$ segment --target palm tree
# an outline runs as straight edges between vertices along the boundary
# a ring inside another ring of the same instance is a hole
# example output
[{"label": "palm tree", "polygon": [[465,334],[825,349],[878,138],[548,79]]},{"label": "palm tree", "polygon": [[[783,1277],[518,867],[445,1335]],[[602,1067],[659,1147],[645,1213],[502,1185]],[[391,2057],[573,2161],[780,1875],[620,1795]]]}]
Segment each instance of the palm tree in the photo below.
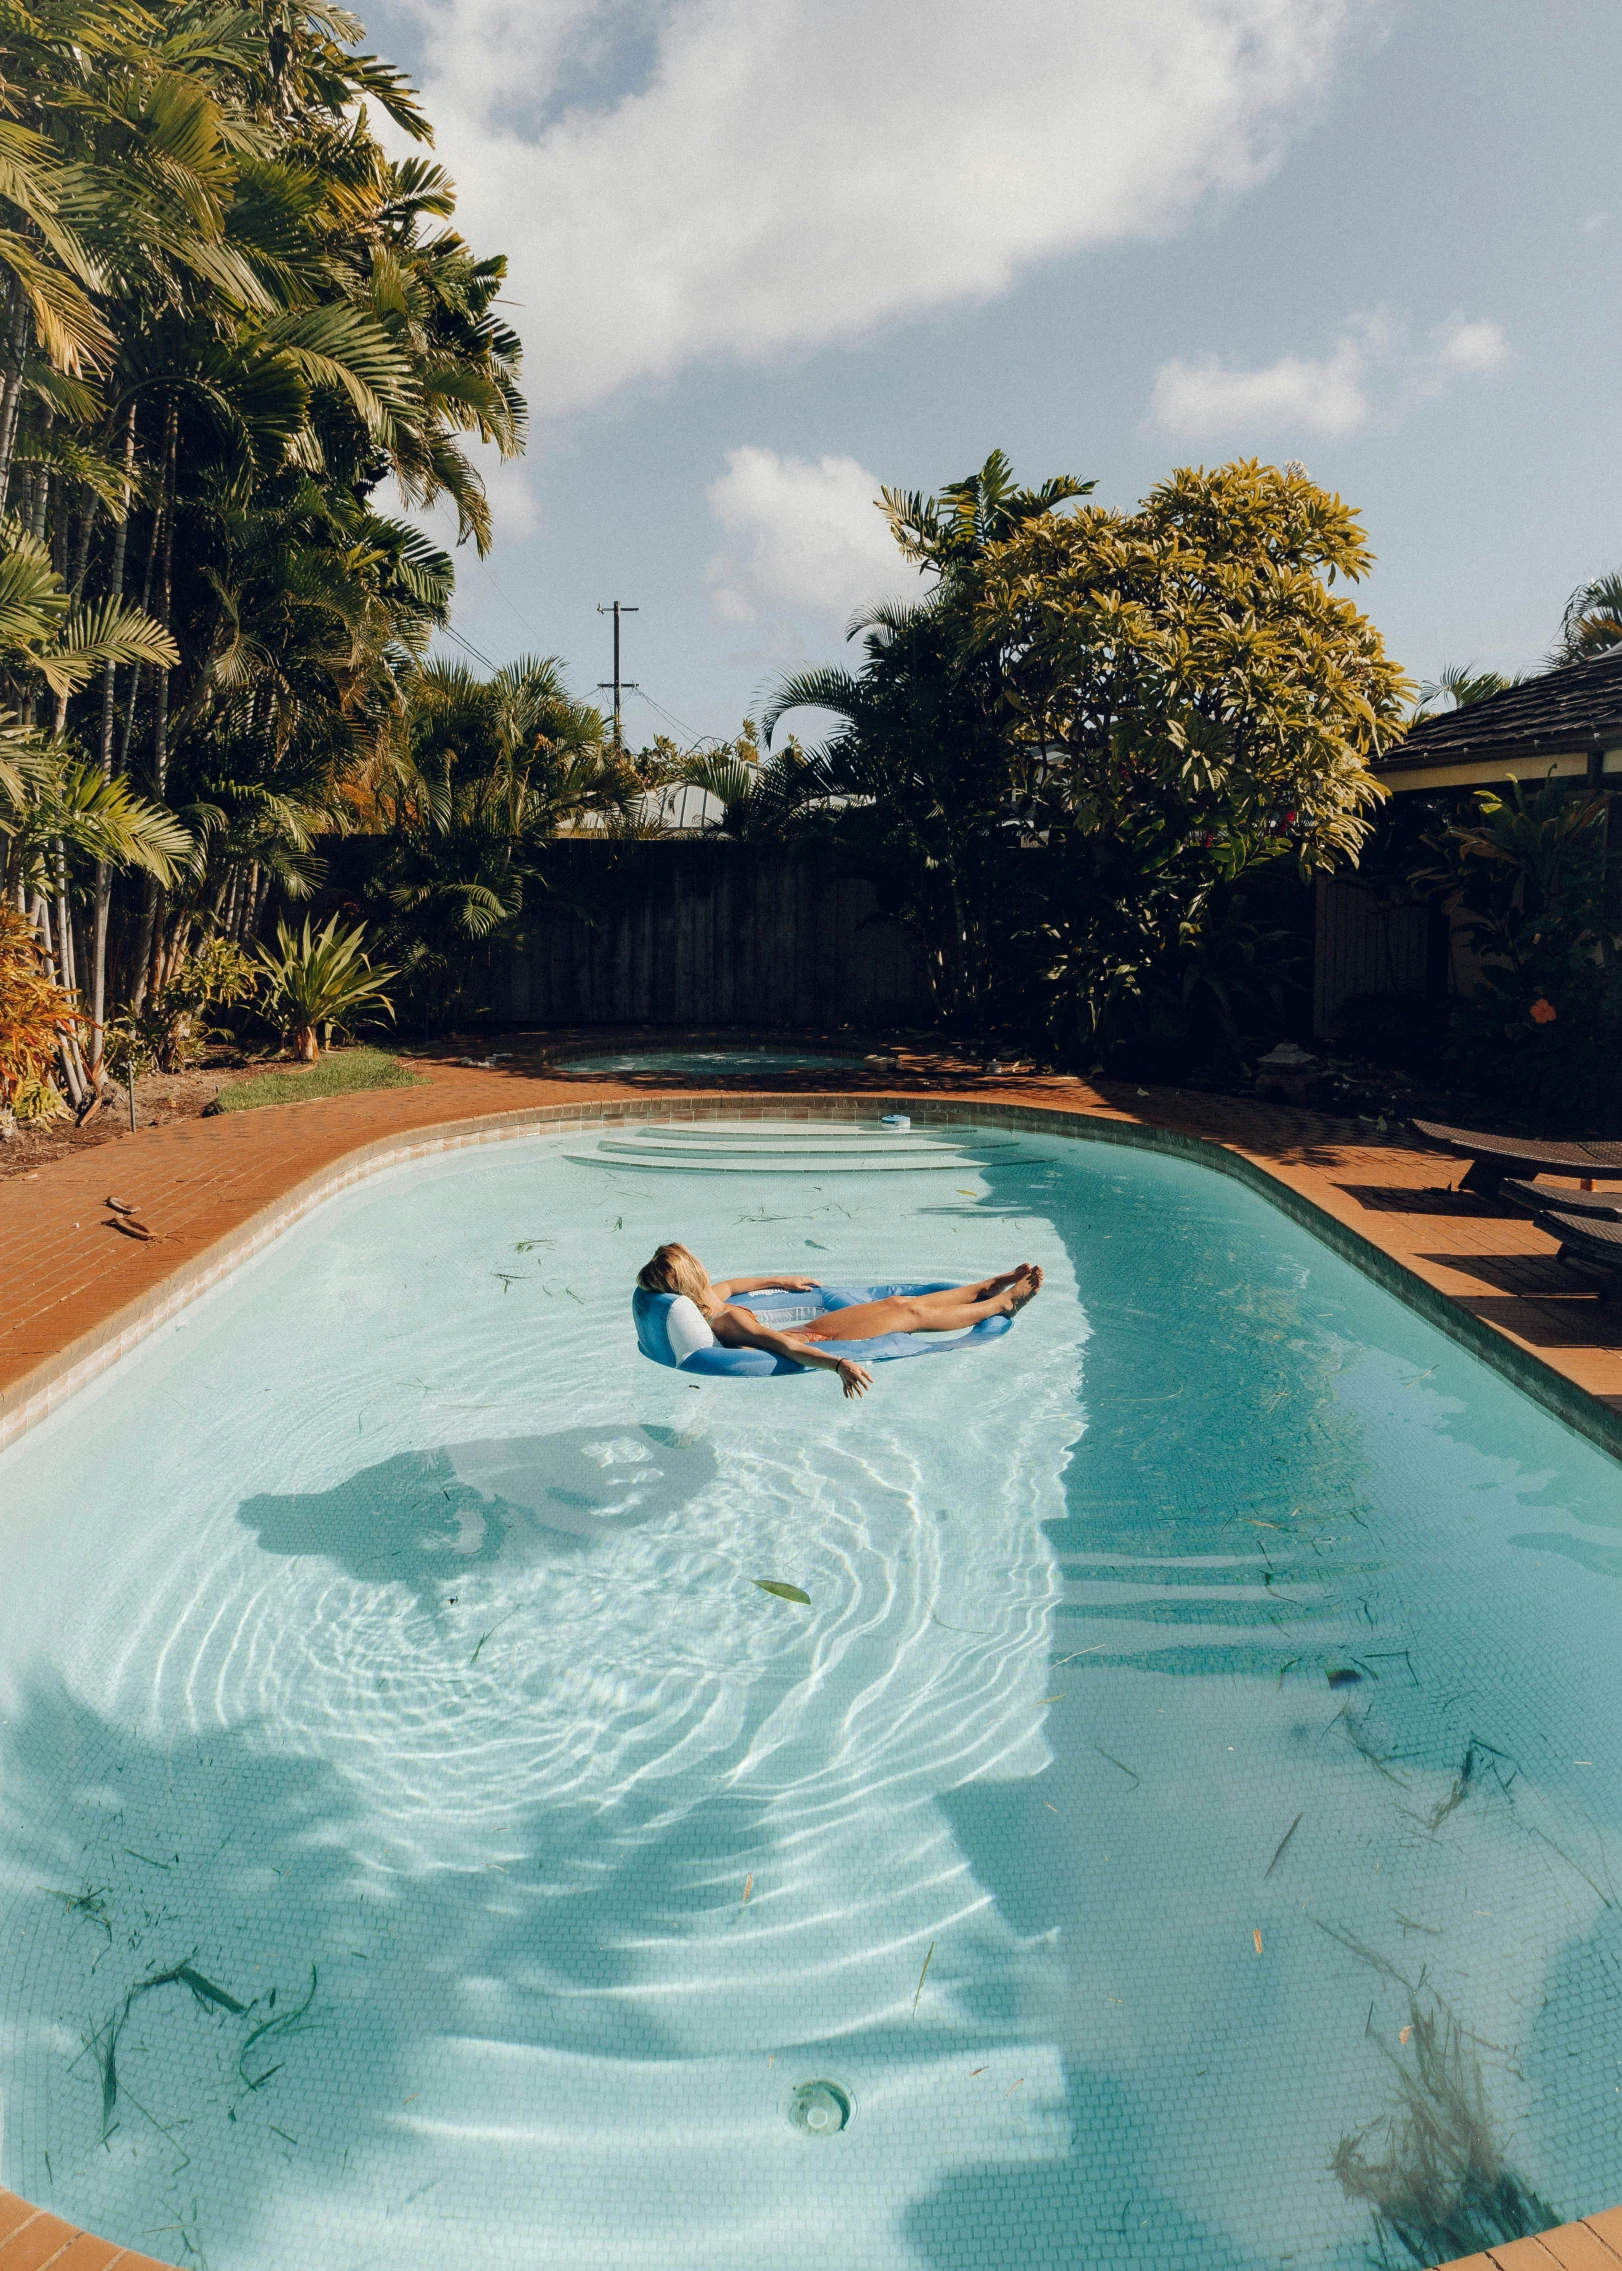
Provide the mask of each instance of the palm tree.
[{"label": "palm tree", "polygon": [[[273,891],[296,896],[319,881],[318,836],[363,821],[368,782],[405,738],[406,689],[450,600],[450,560],[373,500],[385,480],[412,506],[451,501],[461,533],[483,550],[492,532],[470,442],[511,455],[524,444],[519,342],[496,308],[505,264],[477,256],[451,226],[454,187],[426,157],[390,159],[366,121],[372,105],[419,144],[432,137],[401,74],[358,48],[360,27],[340,12],[269,0],[259,9],[57,0],[0,24],[0,515],[0,677],[12,730],[52,749],[76,795],[103,812],[163,811],[186,856],[149,861],[135,919],[112,922],[132,861],[57,796],[65,831],[38,856],[55,865],[46,902],[57,964],[90,980],[93,1068],[109,996],[136,1003],[180,967],[198,930],[253,937]],[[85,956],[74,934],[89,909],[93,939]],[[87,764],[108,793],[90,797]]]},{"label": "palm tree", "polygon": [[404,739],[376,762],[369,792],[373,817],[389,838],[369,894],[426,1029],[449,1015],[467,980],[470,949],[516,932],[528,899],[547,888],[547,851],[561,833],[634,832],[648,782],[610,741],[602,714],[568,696],[557,658],[523,657],[484,680],[462,663],[426,663],[409,683]]},{"label": "palm tree", "polygon": [[933,580],[920,601],[887,603],[855,615],[846,635],[863,640],[864,664],[858,672],[826,666],[793,673],[776,687],[764,721],[768,741],[782,717],[799,706],[820,707],[845,722],[796,782],[809,800],[836,801],[850,814],[844,825],[885,868],[895,908],[924,942],[939,1012],[948,1020],[981,1018],[992,984],[988,924],[995,875],[1018,828],[1015,794],[1017,724],[1008,701],[1000,652],[977,634],[975,608],[983,569],[1000,547],[1090,492],[1096,484],[1058,475],[1034,489],[1019,487],[1006,454],[997,449],[978,470],[931,497],[885,488],[881,504],[903,555]]},{"label": "palm tree", "polygon": [[1435,681],[1421,684],[1414,723],[1440,713],[1435,705],[1444,703],[1453,708],[1469,707],[1523,682],[1522,674],[1507,675],[1493,670],[1477,672],[1469,665],[1453,665],[1442,668]]},{"label": "palm tree", "polygon": [[1606,572],[1579,586],[1567,602],[1553,658],[1556,667],[1593,659],[1622,644],[1622,572]]}]

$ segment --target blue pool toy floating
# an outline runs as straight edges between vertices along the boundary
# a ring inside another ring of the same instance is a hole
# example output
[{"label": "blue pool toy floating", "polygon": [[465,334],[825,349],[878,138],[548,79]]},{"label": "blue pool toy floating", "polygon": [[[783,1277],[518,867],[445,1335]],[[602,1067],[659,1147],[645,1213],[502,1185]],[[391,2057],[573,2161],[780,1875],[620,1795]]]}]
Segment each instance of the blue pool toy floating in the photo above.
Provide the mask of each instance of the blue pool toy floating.
[{"label": "blue pool toy floating", "polygon": [[[633,1292],[632,1313],[640,1352],[654,1362],[694,1374],[731,1377],[759,1377],[812,1370],[762,1349],[722,1347],[716,1340],[701,1310],[689,1297],[653,1293],[638,1286]],[[764,1323],[781,1329],[805,1324],[826,1313],[893,1296],[910,1296],[952,1290],[951,1281],[893,1283],[864,1287],[823,1287],[805,1292],[773,1291],[748,1295],[745,1303]],[[978,1347],[1009,1332],[1012,1320],[1008,1315],[994,1315],[953,1336],[896,1332],[861,1341],[820,1340],[820,1349],[867,1364]]]}]

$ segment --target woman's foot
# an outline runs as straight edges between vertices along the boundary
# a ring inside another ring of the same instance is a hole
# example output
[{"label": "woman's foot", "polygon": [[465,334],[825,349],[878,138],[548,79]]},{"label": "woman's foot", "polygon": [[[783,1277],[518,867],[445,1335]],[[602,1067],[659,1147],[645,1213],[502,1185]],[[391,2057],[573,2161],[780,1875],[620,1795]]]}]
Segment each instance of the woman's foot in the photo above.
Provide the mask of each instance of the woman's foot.
[{"label": "woman's foot", "polygon": [[991,1299],[1013,1287],[1032,1272],[1032,1264],[1022,1262],[1014,1269],[984,1282],[976,1291],[976,1298]]},{"label": "woman's foot", "polygon": [[1009,1287],[1007,1314],[1013,1316],[1037,1294],[1043,1283],[1043,1272],[1039,1266],[1022,1265],[1021,1272],[1016,1273],[1015,1282]]}]

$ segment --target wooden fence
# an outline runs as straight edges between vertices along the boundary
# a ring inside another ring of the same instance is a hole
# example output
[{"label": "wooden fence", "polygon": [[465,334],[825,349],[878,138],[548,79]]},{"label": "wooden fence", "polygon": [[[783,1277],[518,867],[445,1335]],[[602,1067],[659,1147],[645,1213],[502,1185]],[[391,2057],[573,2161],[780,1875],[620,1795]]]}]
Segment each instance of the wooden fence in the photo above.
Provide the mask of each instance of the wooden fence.
[{"label": "wooden fence", "polygon": [[932,1013],[924,953],[911,933],[881,914],[878,890],[867,877],[841,872],[831,861],[731,844],[686,840],[625,846],[586,842],[559,845],[548,863],[553,890],[529,902],[523,941],[491,952],[486,1010],[495,1018],[549,1024],[792,1027],[929,1023]]},{"label": "wooden fence", "polygon": [[[1323,878],[1318,881],[1313,959],[1313,1032],[1320,1036],[1332,1033],[1343,1003],[1358,995],[1419,995],[1446,989],[1445,918],[1438,918],[1423,899],[1409,899],[1401,889],[1377,891],[1351,879]],[[1444,959],[1438,970],[1438,919]]]}]

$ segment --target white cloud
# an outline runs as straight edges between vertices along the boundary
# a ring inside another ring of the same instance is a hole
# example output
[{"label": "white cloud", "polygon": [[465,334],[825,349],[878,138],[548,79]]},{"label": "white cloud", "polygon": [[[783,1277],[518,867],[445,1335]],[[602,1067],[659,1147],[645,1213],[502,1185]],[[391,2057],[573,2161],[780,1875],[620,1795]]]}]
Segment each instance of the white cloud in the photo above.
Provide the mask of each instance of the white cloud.
[{"label": "white cloud", "polygon": [[1288,355],[1259,368],[1235,368],[1208,354],[1170,360],[1156,371],[1149,409],[1150,422],[1174,438],[1193,443],[1254,439],[1270,446],[1302,434],[1333,439],[1396,423],[1419,403],[1444,397],[1459,378],[1485,375],[1502,367],[1510,354],[1504,331],[1495,321],[1454,317],[1417,343],[1405,326],[1384,310],[1348,318],[1332,351],[1318,359]]},{"label": "white cloud", "polygon": [[1261,369],[1239,370],[1224,367],[1212,354],[1164,363],[1156,373],[1149,415],[1160,428],[1181,440],[1201,441],[1232,433],[1259,429],[1338,436],[1354,432],[1367,422],[1370,407],[1363,385],[1364,355],[1349,339],[1328,358],[1316,361],[1288,355]]},{"label": "white cloud", "polygon": [[1468,373],[1486,373],[1500,368],[1508,359],[1508,344],[1501,326],[1490,320],[1466,321],[1459,318],[1445,328],[1438,340],[1437,361],[1444,369]]},{"label": "white cloud", "polygon": [[[648,0],[636,11],[611,0],[416,0],[426,39],[425,92],[443,156],[462,187],[459,220],[479,248],[507,250],[536,408],[555,414],[602,398],[626,382],[663,378],[697,357],[749,357],[854,336],[882,322],[1003,291],[1024,267],[1072,249],[1172,229],[1204,195],[1242,190],[1269,171],[1287,131],[1325,86],[1350,24],[1380,16],[1386,0],[1027,0],[992,17],[974,0]],[[651,60],[638,87],[606,99],[570,99],[624,33],[652,32]]]},{"label": "white cloud", "polygon": [[876,505],[879,479],[852,457],[825,456],[814,462],[747,445],[728,453],[727,472],[708,487],[706,498],[728,541],[708,565],[707,580],[717,613],[726,621],[743,624],[799,614],[843,621],[856,608],[902,592],[915,584]]}]

